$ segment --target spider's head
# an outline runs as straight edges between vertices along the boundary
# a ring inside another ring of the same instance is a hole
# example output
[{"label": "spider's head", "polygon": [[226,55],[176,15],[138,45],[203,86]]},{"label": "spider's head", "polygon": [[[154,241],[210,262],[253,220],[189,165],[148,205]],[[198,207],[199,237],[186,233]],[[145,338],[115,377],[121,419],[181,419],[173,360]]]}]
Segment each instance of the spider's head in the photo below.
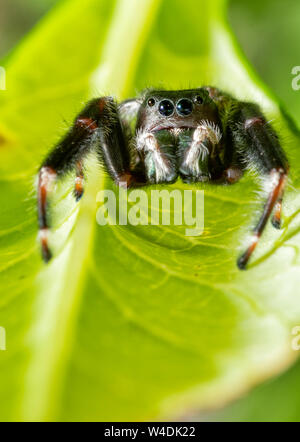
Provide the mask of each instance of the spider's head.
[{"label": "spider's head", "polygon": [[198,122],[204,119],[212,119],[215,112],[215,106],[208,92],[204,87],[197,89],[173,91],[150,90],[145,93],[140,109],[138,118],[139,124],[151,132],[162,129],[181,128],[192,128],[196,126]]}]

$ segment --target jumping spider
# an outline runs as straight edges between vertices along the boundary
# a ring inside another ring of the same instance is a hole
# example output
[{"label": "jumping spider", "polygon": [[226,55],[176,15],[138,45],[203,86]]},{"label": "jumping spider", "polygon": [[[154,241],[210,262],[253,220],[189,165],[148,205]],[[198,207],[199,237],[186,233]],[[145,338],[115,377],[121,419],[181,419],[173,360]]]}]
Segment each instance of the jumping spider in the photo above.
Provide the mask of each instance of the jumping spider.
[{"label": "jumping spider", "polygon": [[280,145],[277,134],[266,120],[260,109],[256,104],[238,101],[229,95],[213,87],[203,87],[196,89],[176,91],[154,90],[146,90],[138,98],[126,100],[118,105],[111,96],[91,100],[76,118],[70,130],[46,158],[39,171],[38,194],[39,234],[43,257],[46,262],[50,260],[51,254],[48,244],[48,195],[51,183],[71,170],[76,169],[75,190],[76,201],[82,197],[84,179],[83,162],[87,154],[93,149],[98,156],[100,162],[117,185],[137,186],[153,183],[172,183],[180,176],[184,182],[191,183],[206,181],[233,183],[239,180],[244,170],[253,169],[262,177],[269,193],[261,216],[253,231],[250,246],[238,259],[237,264],[240,269],[245,269],[272,212],[275,208],[272,222],[275,228],[280,228],[282,199],[289,167],[287,159]]}]

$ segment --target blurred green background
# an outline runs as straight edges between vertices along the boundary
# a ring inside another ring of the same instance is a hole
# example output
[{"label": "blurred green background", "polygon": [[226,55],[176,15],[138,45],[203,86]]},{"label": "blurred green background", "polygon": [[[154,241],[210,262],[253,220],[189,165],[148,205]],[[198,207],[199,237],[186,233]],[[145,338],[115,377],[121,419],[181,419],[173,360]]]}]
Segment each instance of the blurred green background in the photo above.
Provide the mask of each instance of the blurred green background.
[{"label": "blurred green background", "polygon": [[[296,0],[285,0],[284,4],[281,0],[231,0],[228,19],[234,30],[239,42],[247,57],[264,81],[277,95],[296,120],[300,121],[300,91],[294,91],[291,86],[293,76],[291,72],[293,66],[300,65],[299,50],[300,2]],[[0,0],[0,58],[6,55],[46,12],[61,0]]]},{"label": "blurred green background", "polygon": [[44,14],[55,4],[59,2],[59,0],[0,0],[0,56],[1,58],[24,36],[40,18]]}]

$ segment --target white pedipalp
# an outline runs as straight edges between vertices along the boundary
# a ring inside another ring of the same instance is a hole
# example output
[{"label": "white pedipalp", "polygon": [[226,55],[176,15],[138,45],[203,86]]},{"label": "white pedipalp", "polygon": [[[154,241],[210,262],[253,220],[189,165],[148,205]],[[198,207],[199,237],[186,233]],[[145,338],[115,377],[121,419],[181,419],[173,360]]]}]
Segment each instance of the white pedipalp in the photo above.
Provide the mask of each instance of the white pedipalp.
[{"label": "white pedipalp", "polygon": [[209,155],[209,151],[208,149],[204,144],[193,141],[185,159],[184,164],[184,166],[189,168],[190,171],[192,171],[193,175],[199,175],[200,171],[199,162],[199,160],[204,161],[207,156]]},{"label": "white pedipalp", "polygon": [[155,137],[152,133],[140,130],[137,134],[136,139],[136,149],[142,151],[147,152],[151,152],[153,161],[155,166],[156,180],[158,182],[165,181],[170,173],[170,168],[168,160],[163,156],[161,152],[157,141]]},{"label": "white pedipalp", "polygon": [[198,175],[200,172],[200,168],[199,161],[205,161],[209,154],[209,149],[204,145],[204,140],[208,139],[215,146],[220,142],[222,135],[220,128],[214,123],[207,120],[202,120],[196,128],[193,135],[193,139],[190,148],[189,148],[184,162],[184,166],[188,168],[192,173]]}]

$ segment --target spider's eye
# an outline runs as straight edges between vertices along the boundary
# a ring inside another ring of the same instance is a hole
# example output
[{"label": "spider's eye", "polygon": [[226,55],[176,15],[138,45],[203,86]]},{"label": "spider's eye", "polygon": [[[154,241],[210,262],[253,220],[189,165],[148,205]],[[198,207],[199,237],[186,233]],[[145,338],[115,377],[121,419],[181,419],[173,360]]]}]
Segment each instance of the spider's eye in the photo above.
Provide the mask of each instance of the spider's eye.
[{"label": "spider's eye", "polygon": [[147,104],[149,105],[147,106],[153,107],[155,104],[155,99],[153,98],[149,98]]},{"label": "spider's eye", "polygon": [[176,108],[179,115],[186,116],[191,114],[193,110],[193,105],[191,100],[187,99],[181,99],[177,104]]},{"label": "spider's eye", "polygon": [[194,99],[194,101],[198,104],[202,104],[203,102],[203,98],[199,95],[197,95]]},{"label": "spider's eye", "polygon": [[169,100],[162,100],[159,104],[159,108],[158,108],[161,115],[166,116],[171,116],[174,112],[174,104]]}]

